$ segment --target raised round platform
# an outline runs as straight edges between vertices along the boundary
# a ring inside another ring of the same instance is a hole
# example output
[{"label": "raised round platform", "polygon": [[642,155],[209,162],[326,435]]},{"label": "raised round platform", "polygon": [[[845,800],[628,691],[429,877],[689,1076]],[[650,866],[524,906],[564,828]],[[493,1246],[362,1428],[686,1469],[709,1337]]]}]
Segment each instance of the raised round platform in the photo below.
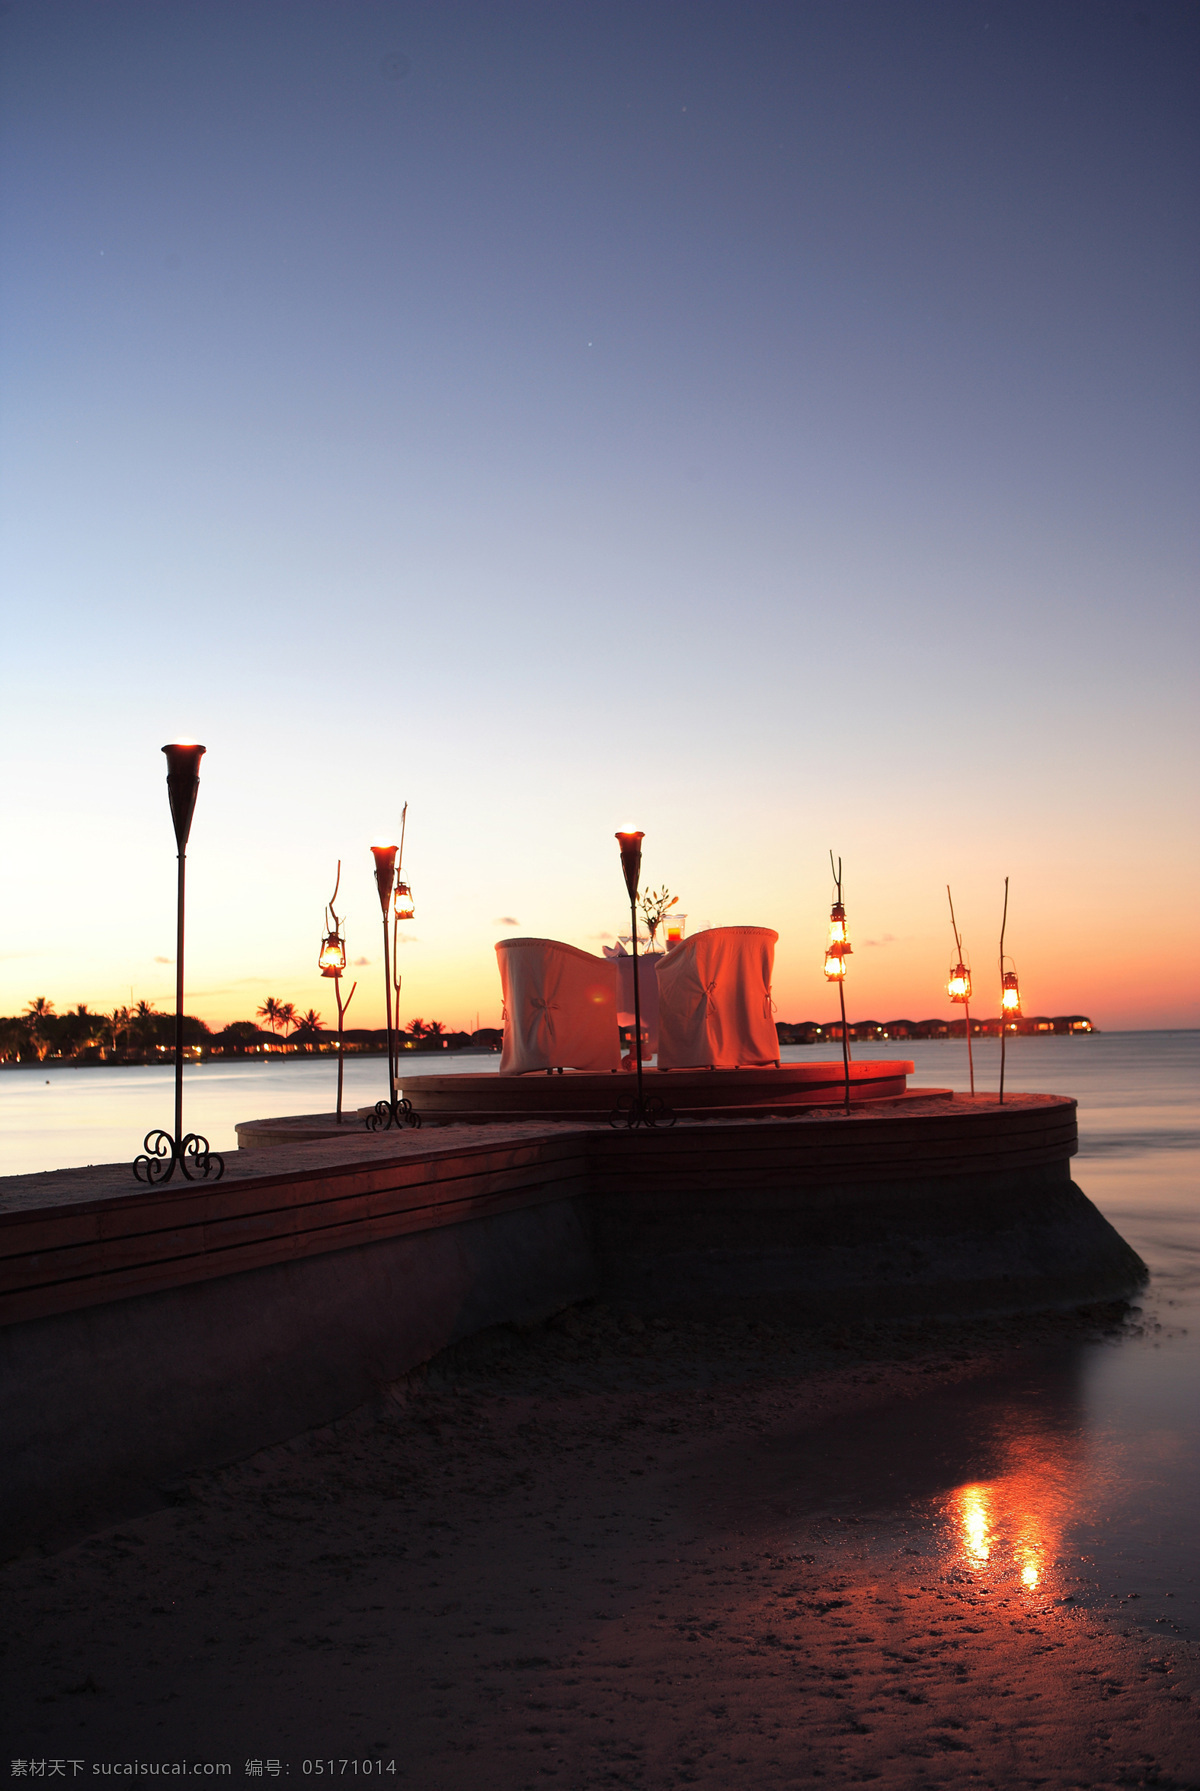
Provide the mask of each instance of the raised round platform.
[{"label": "raised round platform", "polygon": [[[562,1074],[533,1073],[519,1076],[479,1073],[401,1077],[403,1092],[425,1124],[488,1124],[510,1122],[607,1121],[619,1099],[636,1086],[633,1073],[593,1074],[569,1071]],[[823,1062],[750,1069],[644,1071],[646,1091],[660,1096],[679,1119],[726,1119],[785,1116],[799,1109],[842,1108],[845,1084],[843,1064]],[[240,1122],[236,1128],[240,1148],[255,1148],[338,1137],[362,1128],[374,1107],[346,1110],[339,1126],[333,1114],[302,1115]],[[908,1059],[852,1062],[850,1096],[855,1108],[874,1102],[900,1102],[948,1094],[946,1089],[907,1090],[907,1077],[915,1067]]]},{"label": "raised round platform", "polygon": [[[404,1093],[423,1120],[486,1123],[508,1119],[541,1120],[606,1119],[621,1096],[630,1092],[636,1082],[633,1073],[592,1074],[568,1071],[562,1074],[533,1073],[519,1076],[488,1074],[414,1076],[404,1082]],[[661,1070],[651,1067],[644,1071],[646,1091],[657,1095],[681,1118],[730,1118],[788,1113],[798,1107],[835,1107],[844,1102],[845,1078],[841,1062],[820,1062],[762,1068]],[[910,1060],[851,1062],[851,1103],[903,1098],[914,1066]]]},{"label": "raised round platform", "polygon": [[[419,1129],[371,1135],[352,1119],[340,1136],[347,1165],[368,1147],[382,1174],[412,1177],[419,1224],[426,1225],[467,1166],[486,1156],[486,1202],[573,1202],[587,1233],[598,1291],[634,1311],[710,1313],[722,1307],[758,1316],[803,1312],[809,1317],[1030,1309],[1127,1296],[1145,1277],[1144,1265],[1072,1181],[1069,1162],[1077,1147],[1076,1105],[1070,1098],[1010,1091],[1006,1099],[915,1089],[893,1098],[862,1099],[847,1114],[839,1104],[798,1103],[773,1112],[751,1105],[730,1117],[712,1111],[683,1117],[672,1129],[613,1129],[601,1118],[537,1120],[512,1115],[490,1126],[437,1119]],[[244,1144],[332,1138],[329,1120],[311,1116],[239,1128]],[[543,1083],[629,1083],[630,1078],[563,1078],[510,1079],[518,1090]],[[339,1146],[313,1142],[314,1163]],[[370,1193],[369,1224],[379,1222],[377,1192]],[[290,1163],[303,1158],[304,1150],[281,1153]],[[322,1237],[331,1229],[322,1199]]]}]

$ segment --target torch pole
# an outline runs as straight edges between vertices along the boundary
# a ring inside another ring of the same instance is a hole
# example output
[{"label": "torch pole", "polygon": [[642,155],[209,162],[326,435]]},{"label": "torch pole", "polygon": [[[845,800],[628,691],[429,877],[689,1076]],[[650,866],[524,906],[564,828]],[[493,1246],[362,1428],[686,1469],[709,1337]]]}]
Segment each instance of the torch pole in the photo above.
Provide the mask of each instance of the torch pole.
[{"label": "torch pole", "polygon": [[186,849],[198,790],[200,760],[206,748],[194,743],[175,743],[162,748],[168,762],[167,784],[173,825],[177,844],[177,890],[174,1135],[157,1128],[146,1134],[142,1152],[132,1164],[135,1178],[151,1185],[170,1180],[177,1167],[185,1179],[220,1179],[224,1171],[223,1158],[211,1151],[203,1135],[183,1132],[185,924]]},{"label": "torch pole", "polygon": [[185,874],[186,850],[181,844],[178,854],[177,899],[176,1002],[175,1025],[175,1093],[174,1138],[181,1141],[183,1137],[183,1035],[184,979],[185,903]]},{"label": "torch pole", "polygon": [[965,1030],[968,1052],[970,1092],[973,1099],[975,1092],[972,1043],[969,1009],[969,1002],[964,1002],[965,1020]]},{"label": "torch pole", "polygon": [[394,891],[397,847],[380,845],[371,847],[376,863],[376,883],[380,901],[383,935],[386,1029],[388,1068],[388,1099],[377,1103],[365,1122],[368,1130],[389,1129],[402,1125],[419,1126],[421,1117],[414,1112],[411,1103],[398,1094],[398,1069],[393,1021],[391,948],[388,933],[389,912]]},{"label": "torch pole", "polygon": [[394,1106],[396,1099],[396,1084],[394,1050],[394,1036],[391,993],[392,989],[388,932],[388,917],[385,909],[383,919],[383,933],[385,968],[385,993],[387,1040],[389,1093],[389,1104]]},{"label": "torch pole", "polygon": [[633,988],[634,1032],[633,1050],[637,1092],[620,1095],[610,1118],[610,1126],[632,1129],[642,1126],[673,1125],[676,1117],[657,1094],[645,1097],[644,1088],[638,953],[638,888],[640,873],[642,831],[617,832],[616,837],[620,845],[622,869],[630,902]]},{"label": "torch pole", "polygon": [[1004,1103],[1004,1095],[1006,1038],[1006,1021],[1003,997],[1004,965],[1004,939],[1006,927],[1007,904],[1009,880],[1006,876],[1000,942],[1001,1002],[1000,1024],[1001,1028],[1001,1051],[999,1089],[999,1105]]}]

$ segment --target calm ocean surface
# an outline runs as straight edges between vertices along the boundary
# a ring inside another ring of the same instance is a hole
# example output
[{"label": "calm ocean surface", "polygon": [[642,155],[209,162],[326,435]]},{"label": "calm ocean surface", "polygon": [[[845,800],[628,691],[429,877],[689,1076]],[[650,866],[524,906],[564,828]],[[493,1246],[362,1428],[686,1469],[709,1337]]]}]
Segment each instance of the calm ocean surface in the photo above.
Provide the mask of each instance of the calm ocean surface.
[{"label": "calm ocean surface", "polygon": [[[1200,1259],[1200,1031],[1016,1039],[1008,1048],[1008,1087],[1072,1095],[1079,1100],[1081,1143],[1074,1178],[1152,1269],[1136,1329],[1116,1341],[1032,1350],[1019,1368],[810,1432],[796,1491],[809,1525],[828,1519],[829,1545],[918,1554],[930,1574],[977,1582],[981,1591],[1043,1608],[1050,1603],[1103,1605],[1167,1640],[1173,1631],[1200,1633]],[[147,1129],[172,1122],[172,1071],[163,1068],[89,1069],[22,1066],[0,1069],[0,1169],[6,1174],[133,1159]],[[214,1148],[231,1149],[237,1120],[331,1110],[337,1072],[328,1059],[203,1066],[187,1070],[184,1125],[207,1135]],[[909,1055],[916,1063],[915,1085],[966,1087],[965,1049],[959,1041],[881,1047],[868,1055]],[[346,1105],[364,1105],[386,1093],[383,1060],[357,1058],[346,1062]],[[494,1072],[498,1056],[457,1055],[404,1064],[405,1074]],[[998,1042],[981,1040],[976,1047],[977,1088],[997,1085]],[[828,1050],[789,1048],[789,1062],[829,1057]]]}]

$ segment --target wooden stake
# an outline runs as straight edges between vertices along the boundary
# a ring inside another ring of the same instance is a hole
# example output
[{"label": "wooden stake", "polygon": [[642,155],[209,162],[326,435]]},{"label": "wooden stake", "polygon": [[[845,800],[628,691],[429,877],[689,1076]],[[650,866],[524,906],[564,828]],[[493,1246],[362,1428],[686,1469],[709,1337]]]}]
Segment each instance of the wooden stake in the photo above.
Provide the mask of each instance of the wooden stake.
[{"label": "wooden stake", "polygon": [[[969,999],[964,1002],[965,1032],[968,1051],[970,1090],[973,1099],[975,1092],[972,1044],[969,1013]],[[956,924],[949,884],[947,891],[956,946],[957,964],[964,964],[961,941]]]},{"label": "wooden stake", "polygon": [[1006,875],[1005,882],[1004,901],[1000,939],[1001,1008],[1001,1056],[999,1090],[999,1101],[1002,1105],[1004,1100],[1006,1029],[1005,1012],[1003,1002],[1003,988],[1004,940],[1006,924],[1009,879]]}]

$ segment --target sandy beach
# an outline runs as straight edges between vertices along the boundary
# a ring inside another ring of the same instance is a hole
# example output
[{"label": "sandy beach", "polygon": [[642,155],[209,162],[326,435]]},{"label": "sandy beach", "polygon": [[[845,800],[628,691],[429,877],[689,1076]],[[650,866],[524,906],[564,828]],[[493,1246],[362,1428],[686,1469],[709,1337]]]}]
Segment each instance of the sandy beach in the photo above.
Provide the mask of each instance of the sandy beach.
[{"label": "sandy beach", "polygon": [[504,1327],[466,1343],[380,1395],[373,1410],[164,1492],[161,1508],[3,1568],[4,1732],[9,1761],[67,1761],[67,1777],[115,1763],[229,1763],[232,1777],[374,1776],[428,1788],[846,1784],[1094,1787],[1200,1785],[1200,1647],[1178,1635],[1091,1607],[1060,1560],[1033,1587],[946,1568],[914,1533],[901,1543],[814,1472],[831,1417],[853,1434],[855,1414],[914,1412],[918,1400],[1138,1321],[1117,1311],[961,1326],[872,1327],[827,1335],[763,1326],[650,1325],[590,1304],[523,1333]]}]

